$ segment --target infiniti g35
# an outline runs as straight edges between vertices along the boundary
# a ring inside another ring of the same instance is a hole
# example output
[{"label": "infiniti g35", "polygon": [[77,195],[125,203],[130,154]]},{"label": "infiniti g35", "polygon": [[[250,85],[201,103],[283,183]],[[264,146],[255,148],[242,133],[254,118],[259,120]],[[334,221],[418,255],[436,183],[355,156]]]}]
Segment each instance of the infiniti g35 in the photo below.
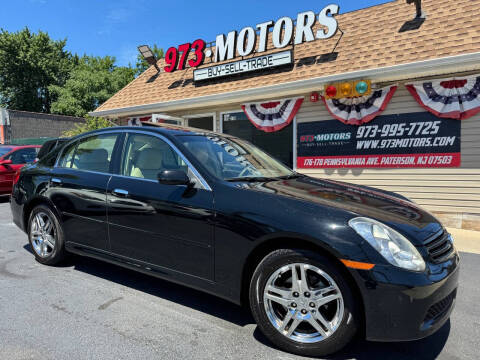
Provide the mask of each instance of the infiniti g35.
[{"label": "infiniti g35", "polygon": [[454,306],[458,281],[459,258],[450,235],[436,218],[401,195],[372,188],[297,174],[250,143],[235,137],[189,128],[164,126],[160,127],[116,127],[84,134],[70,140],[31,165],[27,165],[16,179],[11,200],[14,222],[27,233],[37,261],[47,265],[58,264],[68,252],[103,260],[208,292],[236,303],[248,305],[261,331],[280,348],[293,353],[318,356],[338,351],[358,333],[377,341],[397,341],[419,339],[434,333],[447,321]]}]

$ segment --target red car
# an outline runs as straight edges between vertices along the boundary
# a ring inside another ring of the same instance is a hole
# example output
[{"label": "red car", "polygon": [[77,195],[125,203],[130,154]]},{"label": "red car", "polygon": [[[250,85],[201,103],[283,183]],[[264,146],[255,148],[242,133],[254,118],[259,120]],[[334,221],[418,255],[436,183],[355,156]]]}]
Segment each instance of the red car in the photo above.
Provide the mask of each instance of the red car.
[{"label": "red car", "polygon": [[0,195],[6,195],[11,193],[13,182],[15,175],[25,164],[34,162],[41,147],[40,145],[0,145]]}]

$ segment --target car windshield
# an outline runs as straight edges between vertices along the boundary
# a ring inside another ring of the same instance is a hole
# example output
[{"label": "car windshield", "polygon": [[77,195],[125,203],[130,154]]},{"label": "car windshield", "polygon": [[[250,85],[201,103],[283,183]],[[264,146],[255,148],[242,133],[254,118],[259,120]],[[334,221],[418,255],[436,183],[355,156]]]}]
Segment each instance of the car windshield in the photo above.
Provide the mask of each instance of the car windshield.
[{"label": "car windshield", "polygon": [[277,160],[273,158],[260,149],[246,141],[237,138],[225,137],[218,135],[179,135],[178,138],[192,154],[210,173],[218,178],[229,181],[257,180],[260,178],[278,178],[294,176],[294,172]]},{"label": "car windshield", "polygon": [[0,146],[0,157],[1,157],[11,151],[14,148],[10,147]]}]

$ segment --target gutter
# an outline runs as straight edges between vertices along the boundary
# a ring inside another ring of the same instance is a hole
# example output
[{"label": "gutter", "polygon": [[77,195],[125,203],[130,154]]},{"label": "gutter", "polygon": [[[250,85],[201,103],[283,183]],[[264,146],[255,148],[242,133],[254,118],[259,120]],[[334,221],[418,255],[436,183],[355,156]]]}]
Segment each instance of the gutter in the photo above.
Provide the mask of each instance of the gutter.
[{"label": "gutter", "polygon": [[157,103],[139,105],[107,110],[93,111],[88,114],[92,116],[125,116],[156,112],[174,111],[211,106],[219,104],[238,103],[244,101],[250,101],[258,99],[298,94],[316,90],[328,83],[346,80],[353,80],[367,78],[377,82],[394,81],[411,78],[415,76],[431,76],[480,69],[480,52],[452,56],[396,65],[349,72],[284,83],[217,94]]}]

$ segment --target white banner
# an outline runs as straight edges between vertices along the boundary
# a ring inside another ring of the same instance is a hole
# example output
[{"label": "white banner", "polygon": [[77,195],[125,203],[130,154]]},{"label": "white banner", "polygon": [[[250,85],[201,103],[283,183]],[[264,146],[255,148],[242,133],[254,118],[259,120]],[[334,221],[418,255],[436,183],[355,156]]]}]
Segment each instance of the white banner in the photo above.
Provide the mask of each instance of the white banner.
[{"label": "white banner", "polygon": [[292,63],[292,52],[290,50],[282,52],[271,54],[238,61],[194,70],[194,81],[206,80],[221,77],[271,68]]}]

